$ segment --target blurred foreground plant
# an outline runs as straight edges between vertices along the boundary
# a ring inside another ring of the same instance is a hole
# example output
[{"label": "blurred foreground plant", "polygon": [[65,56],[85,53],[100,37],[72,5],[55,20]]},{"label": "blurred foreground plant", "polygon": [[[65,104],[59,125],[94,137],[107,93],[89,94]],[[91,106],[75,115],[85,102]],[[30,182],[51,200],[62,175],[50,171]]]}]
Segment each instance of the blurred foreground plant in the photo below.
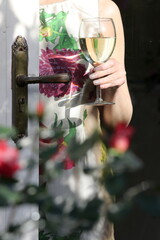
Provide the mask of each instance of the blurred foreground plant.
[{"label": "blurred foreground plant", "polygon": [[[153,215],[160,216],[160,197],[158,184],[152,183],[148,181],[141,182],[135,186],[128,186],[128,174],[141,170],[143,166],[142,162],[134,153],[129,150],[134,130],[131,126],[126,127],[122,122],[114,130],[103,128],[103,135],[96,131],[91,136],[82,143],[79,142],[75,139],[73,131],[70,136],[64,136],[64,132],[56,126],[50,128],[40,127],[40,130],[35,132],[31,139],[27,137],[19,141],[16,147],[11,140],[16,132],[13,128],[0,127],[0,208],[9,207],[12,213],[7,226],[0,234],[0,240],[13,240],[17,235],[20,240],[24,229],[31,229],[26,227],[27,224],[31,224],[32,228],[39,228],[40,232],[39,239],[42,240],[78,240],[82,231],[90,231],[101,216],[107,216],[111,222],[115,222],[126,216],[136,203]],[[100,142],[107,148],[107,156],[106,161],[98,166],[82,166],[81,163],[79,168],[74,168],[75,164],[78,166],[81,160],[93,146]],[[14,217],[15,209],[19,206],[23,206],[26,204],[34,205],[40,208],[36,211],[34,210],[30,217],[15,224]],[[99,196],[99,190],[104,188],[115,200],[108,205],[105,211],[102,212],[102,207],[106,204],[105,199]],[[31,122],[43,119],[45,110],[43,104],[37,106],[37,112],[29,115]],[[53,191],[57,185],[62,180],[69,194],[65,195],[60,191],[55,192]],[[29,181],[39,165],[39,183]],[[36,139],[40,138],[40,152],[36,145]],[[23,152],[28,152],[24,160]],[[73,178],[78,180],[73,185]],[[69,122],[72,128],[73,123]],[[72,183],[69,186],[68,182]],[[90,186],[94,187],[91,190]]]}]

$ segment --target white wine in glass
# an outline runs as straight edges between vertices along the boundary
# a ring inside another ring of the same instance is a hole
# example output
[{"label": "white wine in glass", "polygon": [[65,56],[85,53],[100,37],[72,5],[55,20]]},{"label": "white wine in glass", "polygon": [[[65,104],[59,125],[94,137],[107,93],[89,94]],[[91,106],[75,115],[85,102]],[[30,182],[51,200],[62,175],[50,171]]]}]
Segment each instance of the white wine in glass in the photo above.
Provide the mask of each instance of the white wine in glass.
[{"label": "white wine in glass", "polygon": [[[88,62],[89,62],[94,66],[96,66],[107,61],[112,54],[114,50],[116,41],[116,31],[114,23],[112,18],[85,18],[87,19],[82,19],[80,26],[79,35],[79,40],[80,46],[84,56]],[[96,105],[113,104],[115,103],[104,101],[103,102],[100,86],[96,86],[96,98],[95,102],[91,103],[88,104],[92,105]]]}]

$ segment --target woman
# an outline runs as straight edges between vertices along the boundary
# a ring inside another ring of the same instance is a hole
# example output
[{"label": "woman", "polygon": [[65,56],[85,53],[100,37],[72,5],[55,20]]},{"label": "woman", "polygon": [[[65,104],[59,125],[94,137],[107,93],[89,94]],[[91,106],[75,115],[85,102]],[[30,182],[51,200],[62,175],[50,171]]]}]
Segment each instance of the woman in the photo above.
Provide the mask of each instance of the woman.
[{"label": "woman", "polygon": [[[103,124],[113,128],[117,123],[122,122],[128,125],[132,115],[132,105],[128,89],[124,61],[124,38],[123,27],[119,10],[115,3],[109,0],[40,0],[40,75],[50,75],[55,73],[66,72],[71,76],[71,82],[68,84],[41,84],[40,87],[41,98],[46,104],[48,110],[43,123],[44,128],[49,126],[60,127],[67,132],[65,137],[59,144],[59,150],[62,151],[69,142],[74,135],[81,143],[91,134],[94,129]],[[95,67],[91,66],[81,57],[81,53],[78,41],[78,32],[81,19],[89,17],[102,17],[113,18],[116,28],[117,39],[115,49],[110,59],[106,62]],[[81,239],[87,240],[91,239],[100,240],[104,239],[109,240],[113,240],[113,234],[112,227],[106,222],[101,224],[100,230],[100,234],[96,237],[97,225],[92,233],[82,234]],[[104,160],[104,155],[101,147],[96,147],[89,151],[82,161],[84,164],[94,165]],[[102,90],[103,99],[115,103],[114,105],[105,105],[102,107],[90,106],[84,105],[88,101],[92,101],[94,96],[94,86],[99,85]],[[64,179],[68,179],[71,174],[76,168],[75,163],[66,157],[64,160]],[[57,188],[55,184],[59,185],[57,195],[61,192],[66,193],[63,183],[59,181],[50,186],[51,190]],[[80,190],[78,194],[83,192],[83,187],[80,182]]]}]

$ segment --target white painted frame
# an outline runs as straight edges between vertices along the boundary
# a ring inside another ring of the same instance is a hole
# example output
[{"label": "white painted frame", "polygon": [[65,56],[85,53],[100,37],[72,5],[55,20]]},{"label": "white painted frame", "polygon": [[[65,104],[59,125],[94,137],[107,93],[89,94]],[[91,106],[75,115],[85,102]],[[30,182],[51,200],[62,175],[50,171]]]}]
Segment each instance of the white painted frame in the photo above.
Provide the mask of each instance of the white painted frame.
[{"label": "white painted frame", "polygon": [[[29,49],[29,75],[38,76],[39,70],[39,44],[38,40],[39,11],[39,0],[0,0],[0,125],[11,126],[12,101],[11,82],[11,58],[12,52],[11,47],[14,41],[18,35],[25,37],[27,41]],[[21,219],[32,215],[34,211],[38,209],[34,206],[25,206],[17,209],[16,208],[15,221],[21,221]],[[38,86],[29,86],[29,109],[33,110],[37,103],[39,98],[38,93]],[[0,231],[4,231],[10,219],[10,208],[6,209],[0,209]],[[16,240],[34,240],[38,239],[38,231],[32,231],[24,235],[22,239],[13,239]],[[38,181],[38,172],[35,168],[35,173],[32,180],[37,183]],[[33,129],[29,128],[29,133],[30,135]]]}]

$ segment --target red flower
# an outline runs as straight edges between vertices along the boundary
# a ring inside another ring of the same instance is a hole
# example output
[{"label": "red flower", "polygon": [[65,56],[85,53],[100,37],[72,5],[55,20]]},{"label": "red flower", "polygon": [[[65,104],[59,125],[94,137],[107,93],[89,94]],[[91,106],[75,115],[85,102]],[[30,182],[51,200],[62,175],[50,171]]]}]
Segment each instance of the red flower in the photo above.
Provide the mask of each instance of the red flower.
[{"label": "red flower", "polygon": [[44,103],[42,102],[40,102],[37,104],[36,111],[37,116],[41,118],[44,114],[45,108]]},{"label": "red flower", "polygon": [[9,178],[13,177],[13,176],[20,168],[19,161],[18,163],[19,154],[18,150],[15,148],[9,145],[6,140],[0,140],[0,176]]},{"label": "red flower", "polygon": [[56,160],[60,160],[58,159],[62,160],[63,164],[63,168],[66,170],[73,168],[75,166],[75,162],[72,160],[70,158],[66,151],[67,147],[67,146],[63,140],[63,139],[59,140],[58,139],[58,143],[59,147],[57,153],[53,155],[51,159],[54,161]]},{"label": "red flower", "polygon": [[109,147],[114,148],[119,151],[122,152],[123,152],[127,151],[130,146],[131,140],[132,137],[134,132],[134,128],[131,126],[125,127],[127,126],[123,123],[121,123],[117,125],[114,131],[114,132],[111,137],[109,143]]},{"label": "red flower", "polygon": [[[63,162],[63,168],[66,170],[73,168],[75,166],[75,162],[72,160],[70,158],[66,150],[67,150],[67,143],[65,142],[63,137],[57,140],[58,149],[57,152],[52,155],[51,160],[54,161],[59,161],[59,160]],[[41,137],[40,142],[40,147],[46,146],[48,145],[49,147],[49,144],[53,143],[53,139],[47,138],[49,139],[42,139]],[[41,122],[41,127],[47,128],[46,127],[43,123],[42,124]]]}]

